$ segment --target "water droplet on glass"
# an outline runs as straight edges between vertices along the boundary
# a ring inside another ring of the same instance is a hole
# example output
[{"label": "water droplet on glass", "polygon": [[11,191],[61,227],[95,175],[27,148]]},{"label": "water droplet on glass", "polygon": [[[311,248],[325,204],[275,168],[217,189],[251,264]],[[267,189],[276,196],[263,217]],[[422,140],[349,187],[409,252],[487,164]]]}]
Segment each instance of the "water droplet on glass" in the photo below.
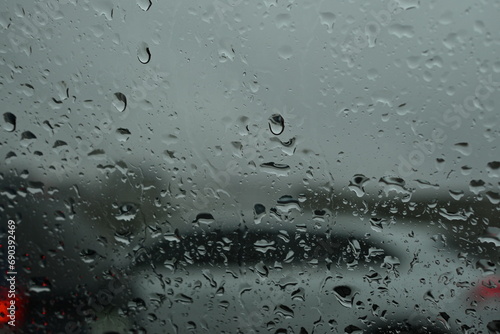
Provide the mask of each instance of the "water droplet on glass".
[{"label": "water droplet on glass", "polygon": [[349,184],[348,188],[353,191],[355,192],[358,197],[362,197],[365,193],[364,186],[369,180],[369,178],[368,178],[362,174],[358,174],[354,175]]},{"label": "water droplet on glass", "polygon": [[465,142],[460,142],[462,143],[456,143],[452,149],[460,153],[465,156],[469,156],[472,152],[471,148],[469,144]]},{"label": "water droplet on glass", "polygon": [[130,137],[131,133],[128,129],[122,128],[118,128],[116,131],[116,137],[118,141],[123,142],[127,141]]},{"label": "water droplet on glass", "polygon": [[294,311],[289,307],[285,305],[281,304],[276,306],[275,311],[274,309],[275,314],[278,314],[286,318],[293,318],[294,316]]},{"label": "water droplet on glass", "polygon": [[145,11],[148,11],[150,8],[152,4],[151,0],[137,0],[137,3],[140,8]]},{"label": "water droplet on glass", "polygon": [[400,261],[397,257],[391,256],[385,256],[384,258],[384,262],[381,266],[382,268],[386,268],[391,271],[396,271],[398,266],[400,266]]},{"label": "water droplet on glass", "polygon": [[104,15],[110,21],[113,17],[113,2],[109,0],[95,0],[97,1],[93,1],[89,2],[90,4],[93,8],[99,15]]},{"label": "water droplet on glass", "polygon": [[254,207],[254,223],[256,224],[260,224],[262,220],[262,219],[266,214],[266,209],[264,205],[260,204],[255,204]]},{"label": "water droplet on glass", "polygon": [[296,210],[302,213],[302,209],[298,200],[293,198],[292,196],[286,195],[284,196],[283,196],[278,200],[278,204],[276,205],[276,209],[281,213],[289,214],[292,210]]},{"label": "water droplet on glass", "polygon": [[259,166],[265,171],[280,176],[285,176],[287,175],[289,170],[290,170],[290,166],[285,164],[281,164],[272,162],[267,162],[269,163],[264,163]]},{"label": "water droplet on glass", "polygon": [[296,290],[292,292],[291,296],[292,300],[304,301],[306,300],[305,293],[305,289],[301,287]]},{"label": "water droplet on glass", "polygon": [[151,56],[150,50],[148,46],[144,41],[143,43],[141,43],[138,49],[137,55],[139,60],[142,64],[146,64],[150,62]]},{"label": "water droplet on glass", "polygon": [[335,19],[335,15],[333,13],[329,12],[323,12],[325,13],[320,13],[320,21],[322,25],[326,25],[328,33],[334,32],[333,31],[334,23]]},{"label": "water droplet on glass", "polygon": [[8,132],[13,132],[16,128],[16,116],[13,114],[9,112],[7,112],[3,114],[4,121],[3,128],[3,129]]},{"label": "water droplet on glass", "polygon": [[12,163],[13,160],[17,158],[17,156],[15,152],[11,151],[7,153],[5,157],[5,161],[7,164]]},{"label": "water droplet on glass", "polygon": [[295,254],[294,252],[290,250],[286,255],[284,259],[284,262],[287,263],[291,263],[294,259]]},{"label": "water droplet on glass", "polygon": [[136,217],[139,210],[139,209],[135,204],[131,203],[125,203],[119,207],[119,213],[115,215],[115,218],[120,221],[130,221]]},{"label": "water droplet on glass", "polygon": [[51,285],[50,281],[44,278],[33,278],[31,282],[30,281],[29,290],[31,292],[38,293],[47,292],[51,292]]},{"label": "water droplet on glass", "polygon": [[30,97],[34,95],[34,87],[32,85],[28,84],[21,84],[22,88],[22,92],[27,96],[31,96]]},{"label": "water droplet on glass", "polygon": [[451,190],[450,188],[449,193],[450,195],[453,199],[458,201],[459,200],[464,196],[464,191],[460,190]]},{"label": "water droplet on glass", "polygon": [[500,177],[500,161],[492,161],[487,164],[487,170],[489,177]]},{"label": "water droplet on glass", "polygon": [[481,192],[485,191],[486,189],[486,185],[484,181],[482,180],[471,180],[469,183],[469,187],[470,191],[477,195]]},{"label": "water droplet on glass", "polygon": [[269,119],[269,128],[271,132],[275,135],[279,135],[284,132],[285,125],[284,120],[282,116],[278,114],[273,114]]},{"label": "water droplet on glass", "polygon": [[381,232],[383,229],[386,224],[387,226],[387,220],[382,218],[380,218],[374,217],[370,219],[370,223],[372,230],[376,231],[377,232]]},{"label": "water droplet on glass", "polygon": [[197,215],[195,221],[193,221],[193,223],[198,224],[203,224],[208,225],[214,222],[215,220],[213,216],[213,215],[206,213],[201,213]]},{"label": "water droplet on glass", "polygon": [[80,252],[80,256],[83,262],[86,263],[92,263],[96,261],[100,256],[97,252],[91,249],[85,249]]},{"label": "water droplet on glass", "polygon": [[405,182],[402,178],[396,177],[384,176],[379,180],[379,184],[383,186],[385,194],[387,195],[392,191],[403,194],[409,195],[410,193],[405,187]]},{"label": "water droplet on glass", "polygon": [[486,232],[484,236],[478,238],[478,241],[484,243],[491,243],[495,245],[496,247],[500,247],[500,228],[492,227],[486,228]]},{"label": "water droplet on glass", "polygon": [[255,242],[254,245],[255,250],[262,253],[266,253],[268,251],[276,250],[276,247],[274,247],[275,243],[274,241],[270,241],[263,239]]},{"label": "water droplet on glass", "polygon": [[358,293],[353,293],[353,291],[350,287],[343,285],[342,286],[338,286],[333,289],[334,290],[334,294],[335,296],[342,306],[349,308],[352,308],[353,304],[353,302],[354,296]]},{"label": "water droplet on glass", "polygon": [[120,243],[124,245],[128,245],[131,243],[132,239],[132,235],[130,232],[126,231],[122,232],[115,232],[114,237],[115,240]]},{"label": "water droplet on glass", "polygon": [[119,92],[115,93],[114,92],[114,97],[112,103],[115,108],[120,112],[122,112],[126,109],[127,105],[127,99],[125,95]]},{"label": "water droplet on glass", "polygon": [[269,268],[263,263],[261,262],[257,264],[256,263],[255,268],[256,272],[263,278],[267,277],[269,273]]},{"label": "water droplet on glass", "polygon": [[33,143],[36,139],[37,138],[33,133],[29,131],[26,131],[22,133],[21,138],[21,144],[23,147],[27,147]]},{"label": "water droplet on glass", "polygon": [[499,192],[487,191],[485,194],[487,198],[492,204],[496,205],[500,203],[500,194]]},{"label": "water droplet on glass", "polygon": [[185,304],[189,304],[193,303],[193,299],[185,294],[180,293],[175,296],[175,301],[181,303]]},{"label": "water droplet on glass", "polygon": [[476,268],[480,269],[483,273],[483,275],[491,275],[495,274],[496,270],[496,265],[492,261],[485,259],[481,259],[476,262]]},{"label": "water droplet on glass", "polygon": [[449,322],[450,316],[445,312],[440,312],[438,317],[437,318],[443,325],[448,331],[451,328]]}]

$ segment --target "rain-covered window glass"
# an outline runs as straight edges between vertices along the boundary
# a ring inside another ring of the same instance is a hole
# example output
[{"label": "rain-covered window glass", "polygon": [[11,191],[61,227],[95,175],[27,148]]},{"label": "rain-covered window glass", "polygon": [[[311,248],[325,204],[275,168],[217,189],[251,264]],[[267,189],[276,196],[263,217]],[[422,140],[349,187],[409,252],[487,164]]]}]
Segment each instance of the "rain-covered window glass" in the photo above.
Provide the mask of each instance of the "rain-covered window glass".
[{"label": "rain-covered window glass", "polygon": [[268,333],[500,333],[500,1],[421,0],[345,1],[245,0],[171,1],[149,0],[3,0],[0,9],[0,321],[1,333]]}]

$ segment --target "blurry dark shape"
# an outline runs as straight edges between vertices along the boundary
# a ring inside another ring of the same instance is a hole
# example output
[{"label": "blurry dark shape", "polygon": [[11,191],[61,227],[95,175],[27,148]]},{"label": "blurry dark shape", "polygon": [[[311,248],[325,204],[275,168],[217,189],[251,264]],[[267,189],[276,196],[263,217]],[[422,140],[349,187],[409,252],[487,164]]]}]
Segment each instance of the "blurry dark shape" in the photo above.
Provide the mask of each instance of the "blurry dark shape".
[{"label": "blurry dark shape", "polygon": [[496,320],[492,321],[487,324],[487,328],[489,332],[489,334],[500,334],[500,320]]},{"label": "blurry dark shape", "polygon": [[346,333],[351,334],[359,334],[363,333],[363,331],[362,329],[358,327],[353,325],[349,325],[344,329]]}]

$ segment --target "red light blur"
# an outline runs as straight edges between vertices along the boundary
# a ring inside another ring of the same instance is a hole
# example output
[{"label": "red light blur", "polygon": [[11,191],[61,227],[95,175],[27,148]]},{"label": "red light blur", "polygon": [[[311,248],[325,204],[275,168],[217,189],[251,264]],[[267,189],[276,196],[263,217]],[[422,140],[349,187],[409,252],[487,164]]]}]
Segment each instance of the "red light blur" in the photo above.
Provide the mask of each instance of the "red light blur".
[{"label": "red light blur", "polygon": [[475,301],[479,303],[483,303],[492,300],[500,300],[500,276],[489,276],[480,280],[477,285],[473,292],[473,296]]},{"label": "red light blur", "polygon": [[[0,328],[9,326],[8,323],[11,319],[8,316],[9,312],[8,308],[10,305],[10,298],[8,297],[9,291],[8,287],[0,286]],[[12,329],[21,327],[24,319],[25,303],[25,298],[22,298],[22,292],[16,290],[15,301],[16,310],[15,313],[15,324],[16,326]]]}]

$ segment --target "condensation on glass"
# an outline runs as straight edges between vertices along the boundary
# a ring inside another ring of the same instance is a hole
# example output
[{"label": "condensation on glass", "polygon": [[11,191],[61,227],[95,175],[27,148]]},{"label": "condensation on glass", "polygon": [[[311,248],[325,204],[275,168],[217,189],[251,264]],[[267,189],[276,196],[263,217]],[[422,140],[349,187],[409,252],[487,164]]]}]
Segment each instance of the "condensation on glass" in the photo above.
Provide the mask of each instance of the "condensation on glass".
[{"label": "condensation on glass", "polygon": [[[182,1],[52,0],[44,2],[4,1],[0,15],[0,160],[1,267],[8,271],[8,220],[16,222],[16,328],[27,333],[500,333],[500,223],[498,219],[500,199],[500,38],[499,1],[450,1],[384,0],[376,3],[348,1],[246,1],[240,0]],[[9,276],[0,278],[0,325],[8,328]]]}]

